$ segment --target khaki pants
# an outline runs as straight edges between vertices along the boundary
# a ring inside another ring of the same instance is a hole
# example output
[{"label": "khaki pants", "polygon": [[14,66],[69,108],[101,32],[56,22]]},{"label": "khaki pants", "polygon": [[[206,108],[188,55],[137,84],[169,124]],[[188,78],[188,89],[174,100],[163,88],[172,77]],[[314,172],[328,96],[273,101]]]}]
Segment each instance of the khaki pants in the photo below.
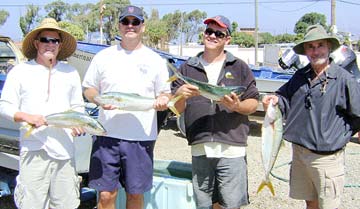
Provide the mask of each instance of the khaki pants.
[{"label": "khaki pants", "polygon": [[19,209],[42,209],[47,208],[66,209],[77,208],[80,203],[79,179],[75,170],[74,161],[73,159],[67,160],[57,160],[49,157],[44,150],[37,151],[25,151],[20,153],[20,170],[19,175],[17,178],[17,184],[14,193],[14,200]]},{"label": "khaki pants", "polygon": [[316,154],[300,146],[293,144],[293,158],[290,173],[290,197],[295,199],[310,200],[318,200],[320,209],[330,209],[339,208],[344,186],[344,150],[341,150],[333,154],[327,155],[322,155]]}]

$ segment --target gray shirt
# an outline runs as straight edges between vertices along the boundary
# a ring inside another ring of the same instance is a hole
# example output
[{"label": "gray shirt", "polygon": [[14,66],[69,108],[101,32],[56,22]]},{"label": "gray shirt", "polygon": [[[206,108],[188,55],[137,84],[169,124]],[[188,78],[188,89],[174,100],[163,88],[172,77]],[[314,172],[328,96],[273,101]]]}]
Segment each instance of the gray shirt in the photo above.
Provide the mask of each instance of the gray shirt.
[{"label": "gray shirt", "polygon": [[332,63],[331,62],[329,69],[321,75],[319,79],[311,81],[316,76],[310,65],[297,71],[289,81],[285,84],[276,92],[279,97],[279,104],[284,116],[286,120],[283,137],[288,141],[302,146],[310,150],[317,152],[329,152],[336,151],[343,148],[353,135],[354,129],[351,124],[352,121],[360,116],[360,86],[351,74],[344,69]]}]

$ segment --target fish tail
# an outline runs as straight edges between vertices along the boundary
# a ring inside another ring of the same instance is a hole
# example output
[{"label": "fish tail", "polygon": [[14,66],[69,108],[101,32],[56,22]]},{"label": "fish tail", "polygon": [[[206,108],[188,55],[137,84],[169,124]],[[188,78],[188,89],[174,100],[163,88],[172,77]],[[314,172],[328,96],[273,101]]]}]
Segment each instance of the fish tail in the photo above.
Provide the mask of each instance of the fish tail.
[{"label": "fish tail", "polygon": [[20,129],[27,129],[26,133],[24,135],[25,139],[26,138],[30,136],[32,131],[34,130],[34,126],[30,125],[31,124],[27,124],[25,125],[20,127]]},{"label": "fish tail", "polygon": [[257,190],[257,194],[258,193],[266,186],[268,187],[273,196],[275,196],[275,194],[273,186],[271,182],[269,181],[267,181],[263,180],[259,186]]},{"label": "fish tail", "polygon": [[184,96],[180,95],[178,96],[177,96],[169,101],[167,105],[170,110],[178,117],[180,116],[180,114],[175,107],[175,103]]}]

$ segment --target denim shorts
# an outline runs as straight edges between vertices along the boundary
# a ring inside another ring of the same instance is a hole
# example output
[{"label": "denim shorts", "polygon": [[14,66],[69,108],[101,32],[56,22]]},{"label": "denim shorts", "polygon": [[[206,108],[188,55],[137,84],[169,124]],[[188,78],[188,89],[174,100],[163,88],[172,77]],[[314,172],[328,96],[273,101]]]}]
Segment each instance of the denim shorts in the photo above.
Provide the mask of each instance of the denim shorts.
[{"label": "denim shorts", "polygon": [[247,168],[246,157],[230,158],[208,158],[204,155],[200,156],[193,156],[192,158],[193,186],[197,208],[209,208],[213,203],[218,203],[225,208],[238,208],[241,206],[249,204]]},{"label": "denim shorts", "polygon": [[89,175],[89,186],[99,191],[114,191],[118,189],[122,186],[128,194],[141,194],[152,189],[153,163],[153,152],[155,141],[132,141],[113,138],[110,137],[98,136],[94,142],[90,164]]}]

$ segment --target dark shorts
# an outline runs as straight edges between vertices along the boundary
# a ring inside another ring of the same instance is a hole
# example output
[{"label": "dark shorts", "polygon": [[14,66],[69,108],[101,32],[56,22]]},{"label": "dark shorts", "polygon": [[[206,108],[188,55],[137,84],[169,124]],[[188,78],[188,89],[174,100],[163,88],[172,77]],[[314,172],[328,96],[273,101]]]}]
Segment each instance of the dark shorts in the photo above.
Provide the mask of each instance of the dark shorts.
[{"label": "dark shorts", "polygon": [[152,189],[153,165],[153,152],[155,141],[130,141],[107,137],[98,136],[94,142],[90,163],[89,176],[89,186],[99,191],[112,191],[116,190],[122,186],[128,194],[141,194]]},{"label": "dark shorts", "polygon": [[210,206],[215,203],[219,203],[223,208],[240,208],[240,206],[249,204],[247,169],[246,157],[230,158],[208,158],[205,155],[201,156],[192,156],[193,186],[197,208],[211,208]]}]

